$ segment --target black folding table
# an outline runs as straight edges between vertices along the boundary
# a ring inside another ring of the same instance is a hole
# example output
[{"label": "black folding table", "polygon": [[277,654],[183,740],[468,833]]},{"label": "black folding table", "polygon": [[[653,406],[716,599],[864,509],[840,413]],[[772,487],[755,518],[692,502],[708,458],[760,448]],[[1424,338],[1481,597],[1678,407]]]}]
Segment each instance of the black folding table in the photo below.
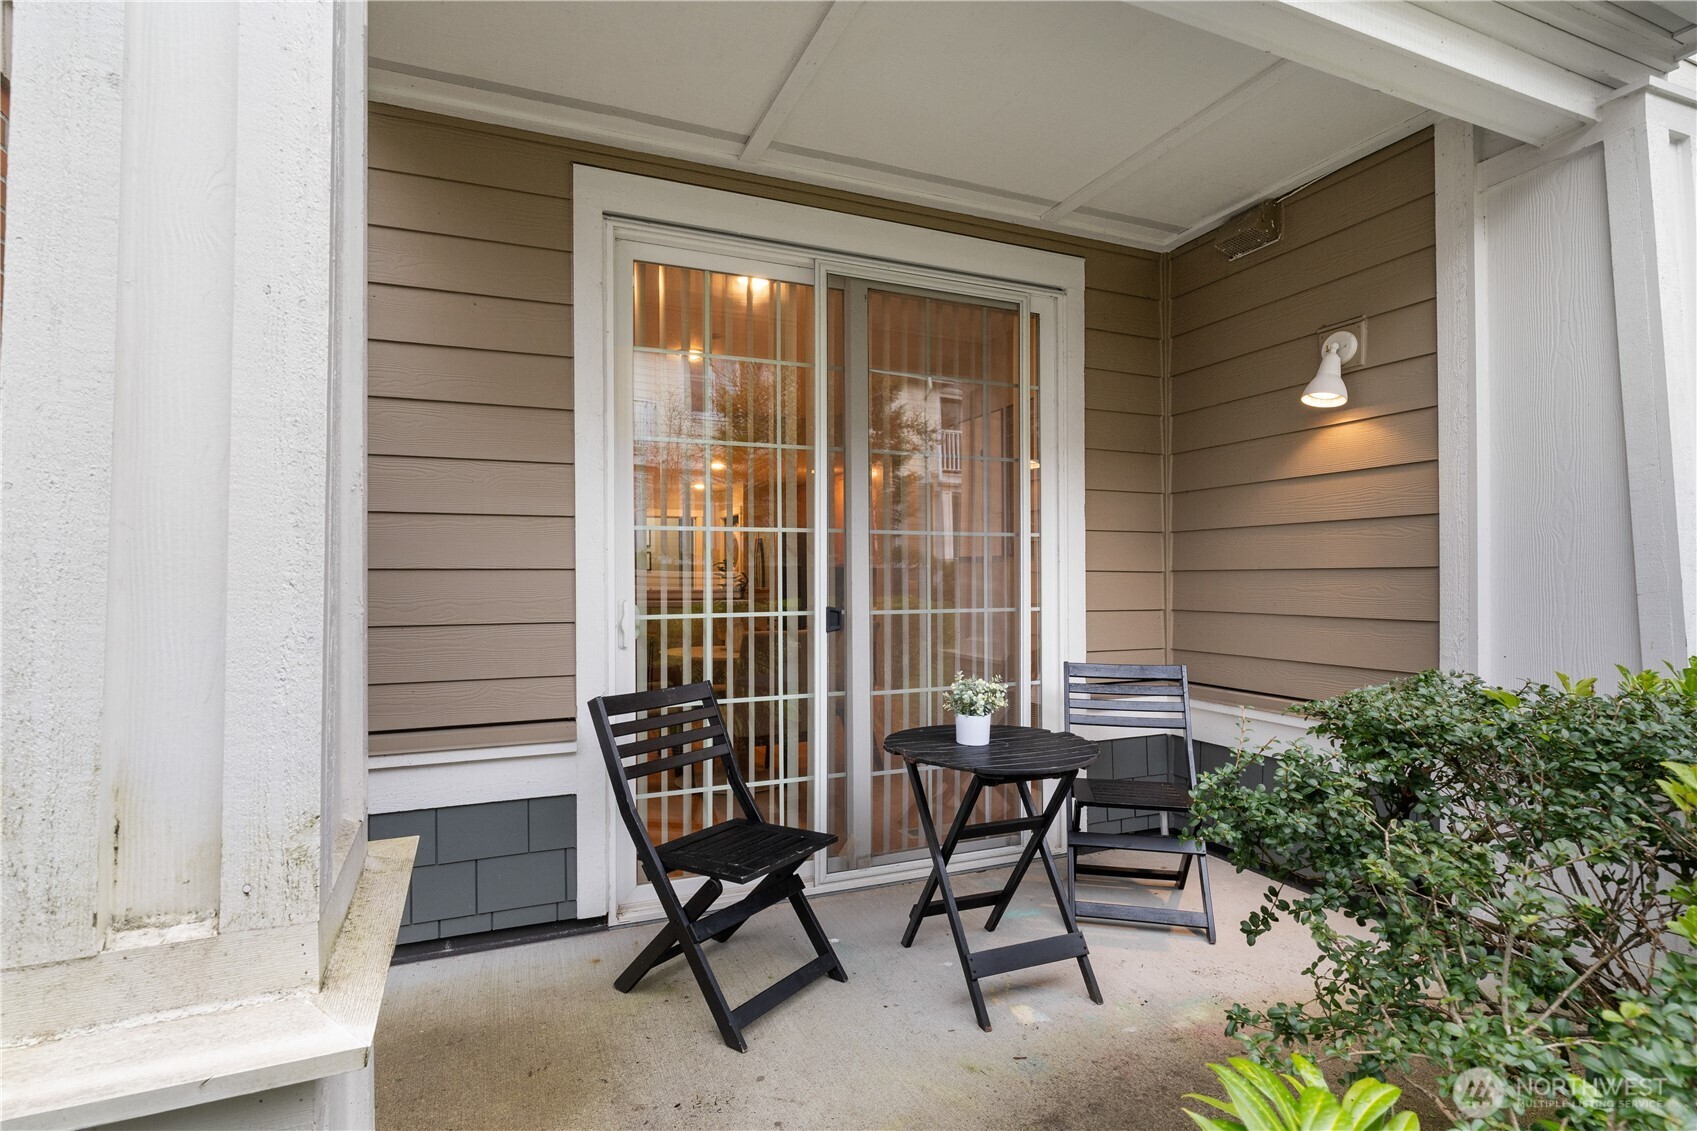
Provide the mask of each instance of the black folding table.
[{"label": "black folding table", "polygon": [[[911,912],[901,945],[910,947],[925,916],[943,913],[948,918],[980,1029],[992,1030],[979,980],[1000,973],[1076,958],[1092,1001],[1103,1002],[1088,956],[1088,949],[1061,884],[1045,835],[1065,806],[1078,772],[1096,760],[1097,745],[1070,733],[1015,726],[993,726],[988,746],[958,745],[952,725],[908,729],[886,737],[884,751],[903,758],[934,867]],[[984,929],[994,932],[1031,863],[1040,854],[1064,924],[1066,933],[974,953],[968,945],[960,911],[993,905]],[[956,898],[947,873],[947,864],[960,841],[1010,835],[1025,831],[1031,834],[1005,886],[997,891]],[[946,837],[939,841],[920,770],[922,764],[969,773],[970,781]],[[986,786],[1014,784],[1024,807],[1025,817],[969,824],[971,812]],[[1045,809],[1037,809],[1029,782],[1055,778],[1056,785]]]}]

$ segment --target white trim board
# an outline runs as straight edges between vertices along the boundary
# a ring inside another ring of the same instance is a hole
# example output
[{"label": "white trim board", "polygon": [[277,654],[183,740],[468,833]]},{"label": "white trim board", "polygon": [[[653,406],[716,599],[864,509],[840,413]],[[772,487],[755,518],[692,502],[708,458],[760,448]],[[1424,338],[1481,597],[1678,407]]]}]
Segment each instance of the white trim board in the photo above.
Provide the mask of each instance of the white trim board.
[{"label": "white trim board", "polygon": [[[1045,687],[1058,688],[1060,657],[1084,651],[1083,425],[1084,262],[1081,258],[577,164],[574,168],[574,283],[576,512],[581,530],[617,530],[620,464],[616,426],[620,409],[615,373],[615,243],[619,238],[648,239],[669,230],[683,244],[730,254],[757,252],[780,261],[802,259],[821,271],[903,278],[918,286],[1041,294],[1053,304],[1052,369],[1061,379],[1040,386],[1050,402],[1042,439],[1057,473],[1042,482],[1058,560],[1075,575],[1062,579],[1057,568],[1043,570],[1045,607],[1053,612],[1054,646],[1045,641]],[[577,570],[577,678],[580,703],[626,687],[614,638],[613,608],[624,597],[619,582],[628,566],[613,538],[580,549]],[[622,833],[615,818],[612,795],[599,760],[576,757],[570,763],[574,778],[564,791],[578,794],[580,914],[589,917],[611,913],[617,899],[613,851]]]}]

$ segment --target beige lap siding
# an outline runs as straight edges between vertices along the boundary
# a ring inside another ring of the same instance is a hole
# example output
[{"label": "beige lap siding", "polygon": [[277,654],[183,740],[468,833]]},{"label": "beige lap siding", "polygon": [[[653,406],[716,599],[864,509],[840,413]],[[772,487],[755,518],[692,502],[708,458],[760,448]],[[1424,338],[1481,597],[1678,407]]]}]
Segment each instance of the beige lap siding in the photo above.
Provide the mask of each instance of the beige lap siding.
[{"label": "beige lap siding", "polygon": [[[1287,201],[1282,241],[1234,262],[1218,254],[1207,236],[1173,254],[1170,264],[1173,650],[1198,684],[1286,699],[1318,698],[1437,663],[1437,469],[1435,280],[1432,146],[1429,131],[1387,148],[1320,181]],[[1309,408],[1298,397],[1319,363],[1317,328],[1359,316],[1367,317],[1366,368],[1345,373],[1350,401],[1338,411]]]},{"label": "beige lap siding", "polygon": [[376,753],[468,748],[567,738],[575,733],[574,543],[572,467],[571,165],[581,163],[1081,256],[1086,261],[1086,488],[1089,650],[1094,659],[1158,659],[1164,654],[1159,257],[1148,253],[890,201],[390,107],[373,107],[370,131],[370,619],[371,749]]}]

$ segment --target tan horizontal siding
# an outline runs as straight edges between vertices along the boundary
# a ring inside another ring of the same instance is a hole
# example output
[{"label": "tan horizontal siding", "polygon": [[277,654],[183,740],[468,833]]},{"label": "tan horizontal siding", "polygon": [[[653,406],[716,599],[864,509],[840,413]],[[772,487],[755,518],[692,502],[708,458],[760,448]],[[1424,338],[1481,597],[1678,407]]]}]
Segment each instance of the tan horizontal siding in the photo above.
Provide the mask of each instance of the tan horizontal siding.
[{"label": "tan horizontal siding", "polygon": [[417,683],[571,675],[574,670],[575,642],[573,626],[565,624],[519,624],[511,625],[420,626],[369,629],[369,673],[371,684]]},{"label": "tan horizontal siding", "polygon": [[[571,250],[570,206],[568,201],[489,187],[381,171],[373,168],[368,185],[368,218],[373,226],[441,234],[563,252]],[[383,131],[374,118],[373,137]]]},{"label": "tan horizontal siding", "polygon": [[1196,652],[1181,649],[1174,652],[1174,662],[1187,665],[1192,683],[1224,689],[1242,689],[1260,686],[1276,686],[1286,690],[1271,698],[1301,701],[1327,698],[1355,688],[1391,681],[1407,673],[1377,668],[1360,668],[1320,663],[1310,663]]},{"label": "tan horizontal siding", "polygon": [[1093,369],[1085,369],[1085,406],[1087,412],[1097,410],[1113,412],[1136,413],[1159,417],[1163,412],[1161,398],[1162,380],[1154,376],[1132,375]]},{"label": "tan horizontal siding", "polygon": [[370,282],[569,305],[571,298],[571,257],[569,253],[446,235],[373,226],[368,233],[368,269]]},{"label": "tan horizontal siding", "polygon": [[1436,461],[1265,482],[1258,482],[1189,492],[1175,499],[1174,530],[1224,529],[1393,516],[1429,515],[1436,511],[1438,484]]},{"label": "tan horizontal siding", "polygon": [[369,714],[371,728],[377,731],[519,721],[542,721],[576,715],[575,679],[568,677],[541,677],[375,685],[370,689]]},{"label": "tan horizontal siding", "polygon": [[1372,618],[1417,621],[1436,621],[1438,610],[1437,570],[1430,568],[1363,568],[1355,569],[1183,571],[1174,576],[1174,610]]},{"label": "tan horizontal siding", "polygon": [[1436,411],[1433,407],[1356,424],[1341,423],[1298,433],[1265,436],[1219,447],[1174,454],[1172,486],[1176,493],[1240,483],[1256,483],[1437,459]]},{"label": "tan horizontal siding", "polygon": [[368,286],[368,336],[372,339],[559,356],[571,356],[572,315],[567,305],[396,286],[373,283]]},{"label": "tan horizontal siding", "polygon": [[563,409],[572,408],[572,360],[568,358],[485,351],[409,343],[369,342],[368,369],[368,392],[375,397]]},{"label": "tan horizontal siding", "polygon": [[577,736],[576,724],[569,720],[554,720],[545,722],[398,730],[389,732],[372,732],[369,744],[369,753],[376,756],[439,751],[448,751],[533,744],[572,742]]},{"label": "tan horizontal siding", "polygon": [[370,569],[499,569],[512,568],[566,570],[574,567],[574,520],[561,517],[488,515],[450,515],[373,512],[368,517],[368,564]]},{"label": "tan horizontal siding", "polygon": [[1436,515],[1407,517],[1374,518],[1339,522],[1321,522],[1231,529],[1176,531],[1173,536],[1173,568],[1175,573],[1185,570],[1236,569],[1249,565],[1267,569],[1433,567],[1437,565]]},{"label": "tan horizontal siding", "polygon": [[368,477],[369,509],[375,512],[532,515],[571,515],[574,508],[574,478],[571,464],[374,455],[369,458]]},{"label": "tan horizontal siding", "polygon": [[420,456],[561,464],[571,463],[574,438],[571,412],[523,407],[405,400],[371,397],[369,403],[369,451],[375,455]]},{"label": "tan horizontal siding", "polygon": [[534,569],[442,570],[414,569],[373,569],[368,578],[368,607],[371,626],[468,625],[514,623],[569,623],[575,620],[575,580],[571,571]]},{"label": "tan horizontal siding", "polygon": [[[1285,203],[1283,238],[1263,251],[1229,262],[1202,238],[1171,256],[1171,632],[1174,658],[1191,665],[1192,682],[1276,700],[1321,697],[1430,666],[1437,661],[1437,404],[1432,149],[1429,133],[1398,143],[1304,189]],[[1363,364],[1345,373],[1350,402],[1338,411],[1308,408],[1298,398],[1318,366],[1320,328],[1358,318],[1366,318]]]},{"label": "tan horizontal siding", "polygon": [[[1153,254],[902,203],[396,108],[374,107],[369,144],[370,395],[371,508],[369,565],[373,632],[570,631],[574,554],[572,514],[571,165],[580,163],[1081,256],[1086,265],[1086,485],[1100,489],[1090,522],[1090,591],[1113,606],[1090,640],[1105,656],[1164,656],[1164,544],[1161,523],[1161,258]],[[521,707],[508,689],[573,675],[555,652],[518,651],[505,674],[439,675],[437,649],[464,651],[463,636],[413,635],[373,642],[373,754],[561,740],[575,733],[569,717],[530,722],[540,697]],[[395,639],[423,652],[411,667],[396,667]]]},{"label": "tan horizontal siding", "polygon": [[1174,613],[1175,634],[1196,650],[1218,655],[1231,653],[1258,658],[1291,660],[1412,672],[1427,666],[1429,653],[1436,648],[1437,627],[1434,622],[1257,613],[1228,613],[1179,610]]},{"label": "tan horizontal siding", "polygon": [[1371,317],[1435,297],[1435,254],[1430,247],[1317,287],[1255,306],[1197,329],[1172,336],[1172,364],[1175,375],[1287,341],[1310,338],[1316,328],[1363,315]]}]

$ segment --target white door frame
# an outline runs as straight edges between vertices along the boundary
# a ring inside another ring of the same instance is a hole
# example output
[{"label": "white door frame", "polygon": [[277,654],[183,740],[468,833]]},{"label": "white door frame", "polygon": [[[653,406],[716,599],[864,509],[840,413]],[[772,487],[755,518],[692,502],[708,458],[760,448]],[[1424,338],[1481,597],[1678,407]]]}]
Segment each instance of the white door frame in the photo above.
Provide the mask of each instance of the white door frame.
[{"label": "white door frame", "polygon": [[[1084,262],[1080,258],[576,164],[573,169],[576,500],[577,687],[580,705],[601,694],[628,689],[625,656],[615,645],[622,578],[630,569],[625,541],[604,536],[628,516],[618,508],[623,478],[619,448],[620,393],[615,374],[619,287],[614,246],[620,239],[651,240],[667,228],[666,242],[734,256],[812,263],[822,340],[826,275],[847,275],[960,293],[1011,296],[1045,305],[1042,370],[1059,378],[1040,383],[1040,457],[1046,470],[1041,483],[1048,563],[1042,572],[1044,708],[1047,717],[1058,717],[1061,662],[1084,655]],[[623,837],[598,749],[588,734],[581,735],[570,788],[579,797],[579,914],[623,921],[653,917],[658,909],[644,900],[621,907],[617,857]],[[853,885],[922,873],[929,861],[915,861],[857,873]],[[840,885],[826,879],[821,862],[814,877],[821,890]]]}]

